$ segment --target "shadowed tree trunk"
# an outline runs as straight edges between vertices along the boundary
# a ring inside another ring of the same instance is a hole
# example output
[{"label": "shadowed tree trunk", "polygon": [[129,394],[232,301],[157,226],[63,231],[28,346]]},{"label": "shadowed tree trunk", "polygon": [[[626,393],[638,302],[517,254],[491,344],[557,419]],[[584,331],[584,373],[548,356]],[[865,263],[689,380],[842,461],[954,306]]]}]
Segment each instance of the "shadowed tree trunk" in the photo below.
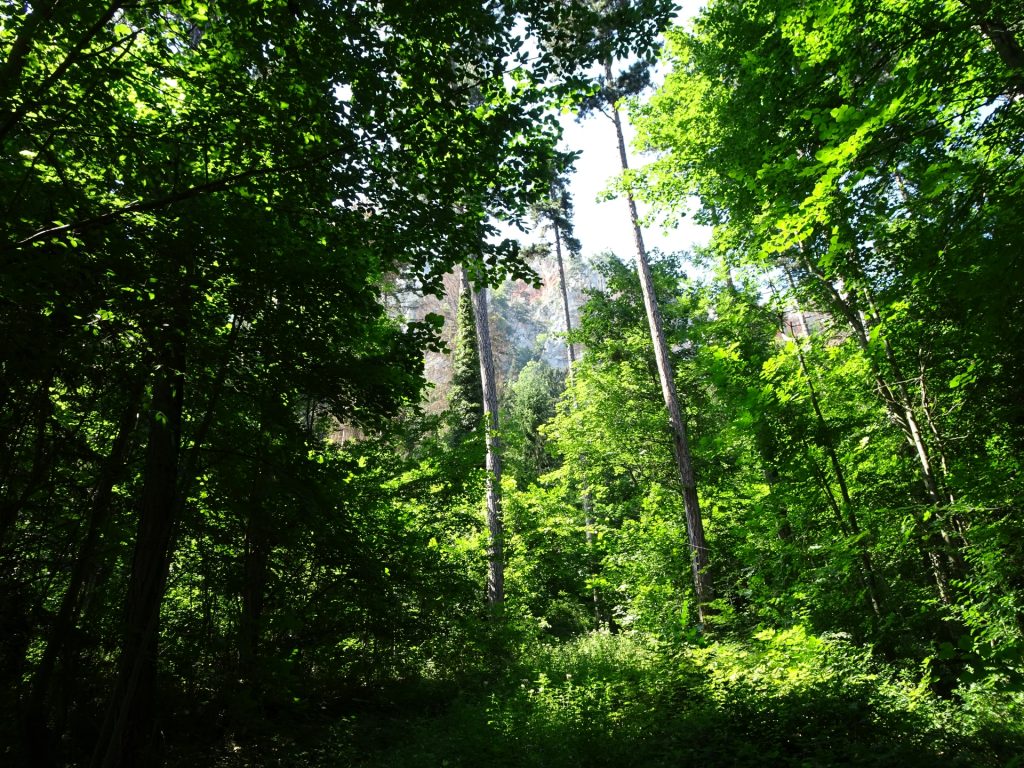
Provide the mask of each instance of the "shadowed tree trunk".
[{"label": "shadowed tree trunk", "polygon": [[[577,406],[574,386],[574,367],[576,360],[574,344],[571,338],[572,329],[571,308],[563,256],[561,218],[567,217],[565,200],[562,196],[561,187],[556,184],[554,190],[558,199],[554,201],[559,207],[552,215],[555,250],[566,335],[567,369],[568,386],[573,395],[572,402],[574,410]],[[589,488],[585,484],[581,491],[581,501],[583,509],[585,537],[590,554],[589,559],[589,568],[592,576],[596,576],[599,569],[593,552],[595,535],[594,534],[593,505]],[[600,596],[596,586],[591,592],[595,618],[599,625],[602,621],[602,613]],[[585,462],[585,457],[581,457],[581,461]]]},{"label": "shadowed tree trunk", "polygon": [[503,527],[501,505],[501,480],[502,468],[498,413],[498,402],[492,348],[490,340],[486,284],[475,290],[471,285],[463,269],[463,290],[469,290],[472,296],[480,364],[483,397],[486,449],[486,466],[487,474],[486,487],[488,538],[488,573],[486,589],[487,603],[493,607],[499,607],[504,601]]},{"label": "shadowed tree trunk", "polygon": [[240,618],[239,653],[240,676],[245,685],[252,685],[258,676],[264,606],[271,546],[270,531],[270,511],[267,506],[268,486],[270,482],[266,467],[262,466],[262,453],[253,466],[254,480],[247,511],[243,555],[242,609]]},{"label": "shadowed tree trunk", "polygon": [[[36,765],[52,764],[48,701],[52,693],[54,673],[61,658],[67,667],[76,652],[73,642],[74,629],[81,611],[82,596],[89,574],[95,566],[95,552],[110,517],[114,486],[124,472],[137,422],[146,378],[139,374],[129,388],[127,400],[118,423],[118,429],[108,454],[101,467],[91,493],[85,534],[73,564],[72,571],[56,617],[48,634],[42,656],[32,682],[32,687],[26,709],[28,728],[29,747]],[[65,686],[71,685],[65,673]]]},{"label": "shadowed tree trunk", "polygon": [[176,333],[166,345],[154,387],[145,460],[143,487],[136,540],[128,586],[121,656],[114,688],[92,760],[92,768],[122,768],[155,764],[153,749],[157,651],[160,606],[165,588],[178,503],[185,358],[184,336]]}]

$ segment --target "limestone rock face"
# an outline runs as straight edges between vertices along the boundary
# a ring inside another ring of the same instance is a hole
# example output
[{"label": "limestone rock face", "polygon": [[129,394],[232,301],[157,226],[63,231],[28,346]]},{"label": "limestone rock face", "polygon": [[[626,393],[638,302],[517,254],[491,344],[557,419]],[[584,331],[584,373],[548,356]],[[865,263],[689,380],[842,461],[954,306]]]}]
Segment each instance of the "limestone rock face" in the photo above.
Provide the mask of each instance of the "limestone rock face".
[{"label": "limestone rock face", "polygon": [[[567,352],[564,340],[565,327],[557,264],[553,253],[536,257],[529,262],[542,280],[540,287],[536,288],[521,281],[509,281],[491,292],[490,303],[491,329],[499,391],[531,360],[540,360],[558,369],[567,367]],[[429,313],[441,314],[446,320],[441,337],[451,349],[455,335],[455,320],[459,289],[458,275],[447,275],[445,281],[446,295],[439,299],[406,292],[399,295],[397,310],[409,320],[420,320]],[[451,375],[451,354],[428,352],[425,361],[426,377],[431,386],[426,398],[425,408],[429,413],[444,410]],[[601,287],[601,277],[586,263],[566,259],[565,268],[574,327],[578,321],[579,309],[586,300],[585,290]]]}]

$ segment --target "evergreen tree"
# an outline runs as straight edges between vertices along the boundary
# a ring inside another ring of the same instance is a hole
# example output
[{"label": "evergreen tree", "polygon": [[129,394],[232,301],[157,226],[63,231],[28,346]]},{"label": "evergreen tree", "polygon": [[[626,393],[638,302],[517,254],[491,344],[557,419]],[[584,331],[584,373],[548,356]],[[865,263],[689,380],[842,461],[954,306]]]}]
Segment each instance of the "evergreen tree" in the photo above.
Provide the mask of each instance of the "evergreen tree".
[{"label": "evergreen tree", "polygon": [[471,291],[467,289],[467,282],[463,280],[459,297],[456,319],[456,336],[452,357],[452,381],[448,392],[447,427],[444,440],[453,448],[460,446],[474,438],[478,438],[483,412],[483,394],[477,336]]},{"label": "evergreen tree", "polygon": [[547,450],[546,440],[540,428],[555,415],[555,406],[565,384],[565,378],[562,373],[544,362],[533,360],[527,363],[507,389],[503,411],[505,415],[506,452],[510,466],[521,486],[525,486],[537,480],[543,473],[554,468],[554,460]]}]

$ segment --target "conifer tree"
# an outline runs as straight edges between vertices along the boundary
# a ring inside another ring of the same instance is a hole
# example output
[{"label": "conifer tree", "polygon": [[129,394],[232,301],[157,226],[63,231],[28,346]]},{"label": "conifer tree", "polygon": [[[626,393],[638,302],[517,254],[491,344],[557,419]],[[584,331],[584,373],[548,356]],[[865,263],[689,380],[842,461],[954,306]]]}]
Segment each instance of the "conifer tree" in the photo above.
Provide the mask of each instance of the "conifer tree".
[{"label": "conifer tree", "polygon": [[483,397],[477,339],[471,293],[466,287],[466,282],[464,277],[457,310],[457,328],[452,363],[452,381],[448,396],[448,428],[446,439],[451,448],[465,443],[480,426],[483,403]]}]

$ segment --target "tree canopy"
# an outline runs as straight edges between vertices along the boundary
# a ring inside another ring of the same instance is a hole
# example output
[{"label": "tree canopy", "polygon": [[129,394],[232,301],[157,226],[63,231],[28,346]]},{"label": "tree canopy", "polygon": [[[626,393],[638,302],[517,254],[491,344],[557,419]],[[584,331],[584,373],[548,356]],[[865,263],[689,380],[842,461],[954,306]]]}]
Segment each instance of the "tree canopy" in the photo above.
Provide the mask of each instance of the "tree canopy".
[{"label": "tree canopy", "polygon": [[[675,8],[664,0],[430,2],[347,0],[41,0],[0,3],[0,763],[18,766],[339,765],[366,766],[783,765],[1010,766],[1024,750],[1024,540],[1020,457],[1024,442],[1024,188],[1024,16],[1015,2],[711,0],[687,26],[671,26]],[[614,253],[575,265],[587,299],[568,287],[563,254],[579,262],[599,233],[573,222],[569,185],[575,148],[561,145],[560,118],[598,109],[616,121],[622,161],[608,166],[629,206],[611,226],[635,228],[642,280]],[[712,227],[711,242],[684,253],[645,252],[635,200],[668,226],[687,214]],[[545,360],[534,329],[513,312],[517,295],[551,310],[542,325],[567,345],[567,360]],[[628,169],[621,123],[627,109],[648,162]],[[456,274],[467,278],[456,308],[435,311]],[[446,362],[427,380],[424,354]]]}]

